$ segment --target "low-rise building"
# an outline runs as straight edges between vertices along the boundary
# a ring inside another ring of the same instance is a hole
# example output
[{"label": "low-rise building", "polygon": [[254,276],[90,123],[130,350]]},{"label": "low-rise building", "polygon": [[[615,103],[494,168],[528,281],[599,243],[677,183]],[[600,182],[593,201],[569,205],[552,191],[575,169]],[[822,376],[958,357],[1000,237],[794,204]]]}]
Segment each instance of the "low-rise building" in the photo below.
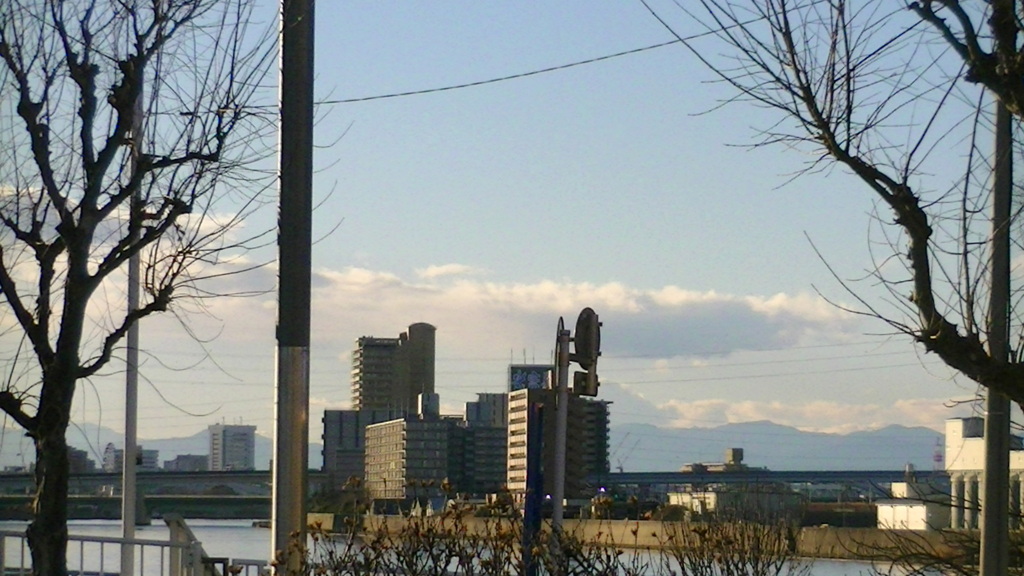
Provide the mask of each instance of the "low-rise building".
[{"label": "low-rise building", "polygon": [[669,505],[682,507],[689,514],[696,517],[712,515],[732,519],[742,519],[756,521],[773,521],[783,518],[795,517],[799,512],[803,503],[803,497],[787,486],[780,484],[723,484],[700,487],[680,492],[668,492],[667,497]]},{"label": "low-rise building", "polygon": [[905,482],[893,483],[891,489],[891,499],[876,501],[877,525],[878,529],[938,531],[950,526],[950,512],[949,495],[941,493],[934,487],[909,481]]},{"label": "low-rise building", "polygon": [[188,472],[208,471],[208,455],[202,455],[184,454],[176,456],[173,460],[164,461],[163,468],[165,471]]},{"label": "low-rise building", "polygon": [[91,473],[96,471],[96,463],[90,458],[87,451],[78,449],[72,447],[68,447],[69,473],[74,474]]},{"label": "low-rise building", "polygon": [[[116,473],[122,471],[124,464],[123,459],[124,455],[124,451],[118,448],[112,443],[108,443],[105,448],[103,458],[103,463],[102,467],[104,472]],[[159,462],[159,450],[146,450],[141,446],[137,446],[136,467],[137,471],[155,471],[160,469]]]}]

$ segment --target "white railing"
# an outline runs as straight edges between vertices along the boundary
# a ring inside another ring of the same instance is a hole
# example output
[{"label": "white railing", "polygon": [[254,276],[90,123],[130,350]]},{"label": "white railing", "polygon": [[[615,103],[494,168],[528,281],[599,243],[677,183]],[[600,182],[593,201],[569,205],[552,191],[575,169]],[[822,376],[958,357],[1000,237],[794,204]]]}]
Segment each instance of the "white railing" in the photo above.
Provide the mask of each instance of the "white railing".
[{"label": "white railing", "polygon": [[[165,519],[170,529],[170,537],[167,541],[146,539],[127,539],[115,537],[68,535],[67,562],[69,576],[119,576],[121,567],[121,547],[126,544],[134,547],[135,568],[133,576],[226,576],[230,574],[244,576],[261,576],[267,572],[268,562],[261,560],[234,559],[225,557],[212,558],[206,555],[201,544],[180,517],[170,515]],[[29,576],[31,572],[31,557],[24,531],[0,531],[0,576]]]},{"label": "white railing", "polygon": [[[116,575],[120,573],[121,545],[132,545],[135,549],[135,576],[204,576],[205,569],[201,543],[186,543],[141,539],[127,539],[111,537],[70,535],[68,539],[67,556],[68,574],[72,576]],[[4,575],[31,575],[31,559],[25,533],[14,531],[0,531],[0,563]]]}]

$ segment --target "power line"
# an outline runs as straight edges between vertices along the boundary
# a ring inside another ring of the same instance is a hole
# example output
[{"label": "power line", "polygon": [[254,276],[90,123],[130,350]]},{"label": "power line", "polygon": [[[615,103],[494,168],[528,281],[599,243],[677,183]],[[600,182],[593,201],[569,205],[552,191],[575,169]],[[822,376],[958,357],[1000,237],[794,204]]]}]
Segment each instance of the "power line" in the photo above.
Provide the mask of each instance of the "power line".
[{"label": "power line", "polygon": [[[331,105],[361,102],[418,95],[441,92],[485,85],[563,70],[575,67],[594,63],[643,52],[679,43],[683,40],[673,40],[602,56],[527,72],[460,84],[396,93],[355,98],[327,100],[316,102],[317,105]],[[694,39],[707,33],[684,39],[687,40]]]},{"label": "power line", "polygon": [[[724,26],[720,29],[711,30],[682,37],[677,35],[675,39],[659,43],[601,56],[536,70],[477,81],[441,87],[354,98],[325,100],[314,102],[318,105],[331,105],[362,102],[426,94],[460,89],[485,85],[563,70],[635,54],[675,44],[685,44],[690,41],[709,36],[714,36],[733,28],[742,27],[764,19],[764,17],[759,17],[746,21]],[[259,108],[270,108],[270,106],[263,106]]]}]

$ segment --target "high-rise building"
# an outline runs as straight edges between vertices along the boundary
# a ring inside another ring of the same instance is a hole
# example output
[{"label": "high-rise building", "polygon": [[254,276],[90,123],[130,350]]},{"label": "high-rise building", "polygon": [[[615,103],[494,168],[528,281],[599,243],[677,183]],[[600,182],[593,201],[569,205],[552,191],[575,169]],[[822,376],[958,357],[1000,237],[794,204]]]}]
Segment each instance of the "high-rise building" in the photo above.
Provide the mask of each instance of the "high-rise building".
[{"label": "high-rise building", "polygon": [[478,393],[476,402],[467,402],[465,420],[472,426],[485,426],[501,428],[506,428],[508,423],[508,393]]},{"label": "high-rise building", "polygon": [[430,394],[434,393],[435,355],[435,327],[425,323],[415,323],[397,338],[379,338],[368,336],[358,338],[352,357],[352,388],[353,410],[401,410],[411,414],[417,410],[417,399],[420,394]]},{"label": "high-rise building", "polygon": [[456,433],[456,423],[447,419],[408,416],[404,418],[367,426],[366,431],[366,460],[365,485],[372,498],[386,500],[404,500],[409,498],[442,496],[442,485],[449,477],[450,436]]},{"label": "high-rise building", "polygon": [[[554,493],[555,437],[557,412],[556,405],[556,391],[550,388],[536,389],[526,388],[510,392],[509,396],[507,476],[506,485],[512,494],[521,500],[526,490],[526,456],[528,432],[531,426],[542,426],[543,445],[542,458],[544,489],[546,494]],[[580,397],[569,394],[567,445],[565,468],[565,495],[566,499],[589,498],[593,493],[587,481],[587,476],[609,472],[609,402]],[[529,404],[541,404],[540,422],[529,417]]]},{"label": "high-rise building", "polygon": [[365,475],[365,426],[402,418],[406,415],[404,411],[387,409],[378,410],[363,409],[361,410],[325,410],[323,418],[323,471],[332,474],[335,483],[341,485],[353,478],[363,479]]},{"label": "high-rise building", "polygon": [[506,483],[507,453],[507,427],[475,425],[470,424],[459,429],[460,435],[456,437],[462,442],[458,448],[462,459],[449,475],[458,491],[478,496],[496,493],[502,490]]},{"label": "high-rise building", "polygon": [[460,491],[480,495],[499,492],[505,485],[507,472],[508,393],[478,393],[476,402],[467,402],[462,443],[459,448],[463,455],[463,461],[457,470],[456,476]]},{"label": "high-rise building", "polygon": [[208,470],[213,471],[238,470],[254,470],[255,450],[255,433],[256,427],[251,425],[237,425],[215,424],[208,427],[210,445]]}]

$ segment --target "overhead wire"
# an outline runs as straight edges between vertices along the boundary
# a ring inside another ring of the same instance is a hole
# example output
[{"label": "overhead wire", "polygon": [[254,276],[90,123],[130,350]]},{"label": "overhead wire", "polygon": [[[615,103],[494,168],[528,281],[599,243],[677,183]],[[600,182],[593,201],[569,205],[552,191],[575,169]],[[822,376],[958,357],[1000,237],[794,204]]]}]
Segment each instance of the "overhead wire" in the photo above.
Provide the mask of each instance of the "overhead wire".
[{"label": "overhead wire", "polygon": [[[666,41],[604,55],[553,66],[481,80],[430,88],[359,97],[316,100],[313,105],[320,106],[356,103],[436,93],[486,85],[560,71],[640,53],[676,44],[682,44],[705,37],[712,36],[729,29],[748,25],[764,19],[764,17],[758,17],[750,20],[725,27],[721,30],[711,30],[686,36],[679,37]],[[276,109],[278,104],[270,105],[246,106],[245,109]]]}]

